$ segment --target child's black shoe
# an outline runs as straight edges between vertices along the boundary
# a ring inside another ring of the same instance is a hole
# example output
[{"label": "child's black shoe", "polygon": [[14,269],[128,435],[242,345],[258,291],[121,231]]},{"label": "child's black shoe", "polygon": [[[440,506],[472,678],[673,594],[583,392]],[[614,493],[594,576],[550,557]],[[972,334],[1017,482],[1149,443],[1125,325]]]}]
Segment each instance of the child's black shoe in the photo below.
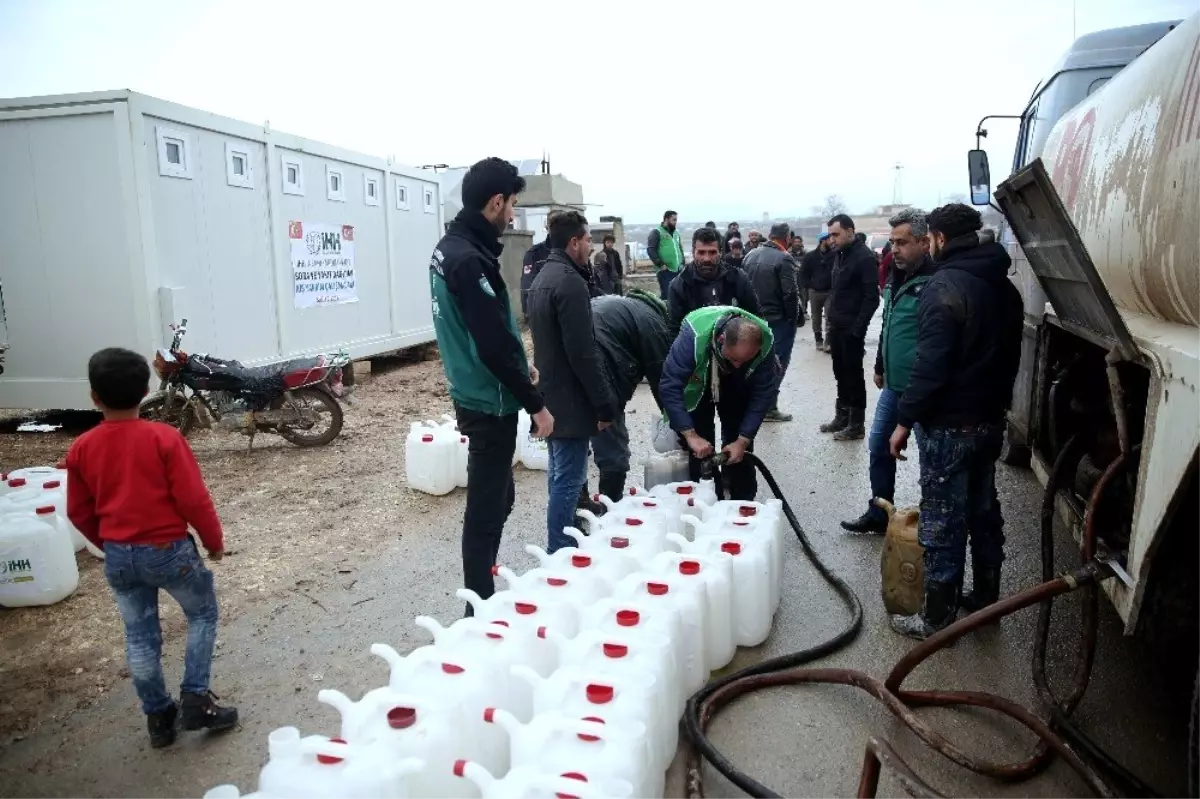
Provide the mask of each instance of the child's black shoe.
[{"label": "child's black shoe", "polygon": [[203,694],[184,693],[181,698],[182,714],[182,727],[186,730],[201,730],[222,731],[234,727],[238,721],[238,712],[236,708],[219,706],[216,701],[217,697],[210,691]]},{"label": "child's black shoe", "polygon": [[161,712],[147,715],[147,726],[152,748],[161,748],[171,745],[176,739],[177,706],[173,703],[169,708]]}]

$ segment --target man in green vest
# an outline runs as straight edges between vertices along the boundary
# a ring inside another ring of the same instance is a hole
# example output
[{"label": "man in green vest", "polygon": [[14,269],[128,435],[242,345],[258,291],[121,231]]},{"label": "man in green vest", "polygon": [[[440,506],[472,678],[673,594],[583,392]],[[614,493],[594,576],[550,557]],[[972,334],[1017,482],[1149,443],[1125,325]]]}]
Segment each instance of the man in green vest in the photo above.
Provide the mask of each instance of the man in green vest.
[{"label": "man in green vest", "polygon": [[774,351],[771,329],[765,321],[743,309],[730,306],[708,306],[687,314],[664,364],[658,394],[672,428],[680,435],[689,450],[691,479],[700,479],[702,462],[715,454],[715,416],[721,418],[722,451],[729,457],[726,465],[717,476],[717,492],[721,497],[727,489],[729,499],[753,501],[758,490],[754,468],[743,460],[745,453],[753,450],[753,441],[775,399],[783,371]]},{"label": "man in green vest", "polygon": [[843,529],[856,534],[883,534],[887,529],[887,514],[872,502],[877,497],[894,503],[896,460],[889,452],[889,440],[898,422],[900,400],[906,387],[916,354],[917,314],[923,288],[937,268],[930,255],[930,244],[925,213],[917,209],[906,209],[890,219],[892,251],[895,266],[883,291],[883,322],[874,374],[875,385],[881,390],[868,440],[871,494],[866,512],[856,520],[842,522]]},{"label": "man in green vest", "polygon": [[662,223],[650,233],[647,242],[649,257],[658,270],[657,275],[661,297],[664,301],[668,300],[668,290],[671,283],[682,268],[685,260],[677,227],[677,212],[669,210],[664,213]]}]

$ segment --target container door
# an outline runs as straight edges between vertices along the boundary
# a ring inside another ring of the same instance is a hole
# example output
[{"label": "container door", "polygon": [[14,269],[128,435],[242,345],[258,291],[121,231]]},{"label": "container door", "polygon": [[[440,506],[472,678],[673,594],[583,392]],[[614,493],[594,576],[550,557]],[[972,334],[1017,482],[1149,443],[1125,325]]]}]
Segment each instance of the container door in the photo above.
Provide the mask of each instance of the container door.
[{"label": "container door", "polygon": [[1139,352],[1126,326],[1102,281],[1039,157],[998,186],[995,195],[1000,208],[1020,243],[1031,268],[1045,292],[1064,329],[1094,341],[1098,339],[1127,360],[1140,360]]}]

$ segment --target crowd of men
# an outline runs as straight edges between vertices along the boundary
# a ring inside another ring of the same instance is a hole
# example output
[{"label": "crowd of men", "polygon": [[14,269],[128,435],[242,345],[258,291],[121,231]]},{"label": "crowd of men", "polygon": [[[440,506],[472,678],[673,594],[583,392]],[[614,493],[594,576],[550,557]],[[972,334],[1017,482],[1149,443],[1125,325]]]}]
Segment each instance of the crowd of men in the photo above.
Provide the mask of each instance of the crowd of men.
[{"label": "crowd of men", "polygon": [[[817,348],[831,356],[837,392],[833,418],[819,428],[840,442],[868,438],[870,497],[863,516],[841,524],[851,534],[882,534],[888,519],[874,500],[894,501],[896,466],[915,431],[921,470],[920,540],[925,549],[925,599],[921,613],[891,620],[895,631],[920,639],[952,622],[960,606],[975,609],[997,600],[1004,539],[994,469],[1018,363],[1022,318],[1020,297],[1007,278],[1009,255],[984,232],[978,211],[957,203],[926,213],[910,208],[894,217],[888,251],[881,261],[845,213],[832,217],[812,252],[786,223],[773,224],[766,237],[751,230],[744,245],[736,222],[722,235],[711,221],[692,235],[690,263],[685,257],[674,211],[667,211],[646,242],[658,281],[658,295],[623,288],[624,267],[609,235],[596,251],[585,216],[574,210],[549,214],[546,239],[526,254],[520,301],[533,338],[534,363],[530,366],[500,270],[501,238],[525,181],[507,161],[491,158],[471,166],[462,183],[463,207],[434,251],[430,267],[437,338],[461,432],[469,436],[468,484],[462,543],[465,585],[485,598],[494,592],[491,571],[515,494],[511,468],[520,408],[531,414],[533,434],[548,441],[547,541],[550,552],[573,543],[564,533],[587,500],[587,457],[591,451],[600,474],[599,491],[614,500],[622,494],[631,461],[624,410],[641,381],[647,381],[656,403],[689,455],[693,479],[712,473],[720,496],[751,501],[757,494],[756,470],[745,459],[764,423],[791,421],[778,407],[779,388],[808,309]],[[880,392],[869,437],[866,433],[867,386],[864,365],[867,329],[883,299],[883,327],[875,359],[874,382]],[[973,592],[962,594],[967,540],[972,550]],[[711,458],[720,450],[726,464],[714,470]]]}]

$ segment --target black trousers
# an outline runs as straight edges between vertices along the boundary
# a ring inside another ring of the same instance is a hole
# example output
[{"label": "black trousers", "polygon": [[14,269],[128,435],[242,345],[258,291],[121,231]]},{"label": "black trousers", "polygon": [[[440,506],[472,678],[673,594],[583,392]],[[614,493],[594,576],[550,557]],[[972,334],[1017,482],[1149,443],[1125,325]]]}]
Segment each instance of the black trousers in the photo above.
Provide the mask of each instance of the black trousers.
[{"label": "black trousers", "polygon": [[[465,587],[476,592],[483,599],[489,598],[495,592],[492,568],[496,562],[504,526],[515,502],[512,462],[516,440],[518,415],[495,416],[455,406],[459,432],[469,437],[468,462],[468,483],[461,544]],[[467,615],[473,615],[468,605]]]},{"label": "black trousers", "polygon": [[[707,391],[698,406],[691,414],[696,433],[713,444],[717,451],[737,439],[741,423],[746,411],[748,398],[744,392],[724,392],[718,405],[713,404],[711,391]],[[757,492],[756,471],[752,465],[744,461],[738,464],[727,465],[714,472],[715,486],[719,498],[725,497],[727,491],[729,500],[753,501]],[[689,472],[691,481],[699,481],[702,476],[702,463],[689,452]],[[720,418],[722,430],[721,442],[718,447],[715,438],[716,417]],[[748,449],[753,452],[753,443]],[[682,448],[689,450],[685,443]]]},{"label": "black trousers", "polygon": [[847,408],[865,410],[866,406],[866,386],[863,362],[865,347],[865,340],[847,329],[831,328],[828,332],[828,340],[831,350],[832,362],[837,388],[837,402]]}]

